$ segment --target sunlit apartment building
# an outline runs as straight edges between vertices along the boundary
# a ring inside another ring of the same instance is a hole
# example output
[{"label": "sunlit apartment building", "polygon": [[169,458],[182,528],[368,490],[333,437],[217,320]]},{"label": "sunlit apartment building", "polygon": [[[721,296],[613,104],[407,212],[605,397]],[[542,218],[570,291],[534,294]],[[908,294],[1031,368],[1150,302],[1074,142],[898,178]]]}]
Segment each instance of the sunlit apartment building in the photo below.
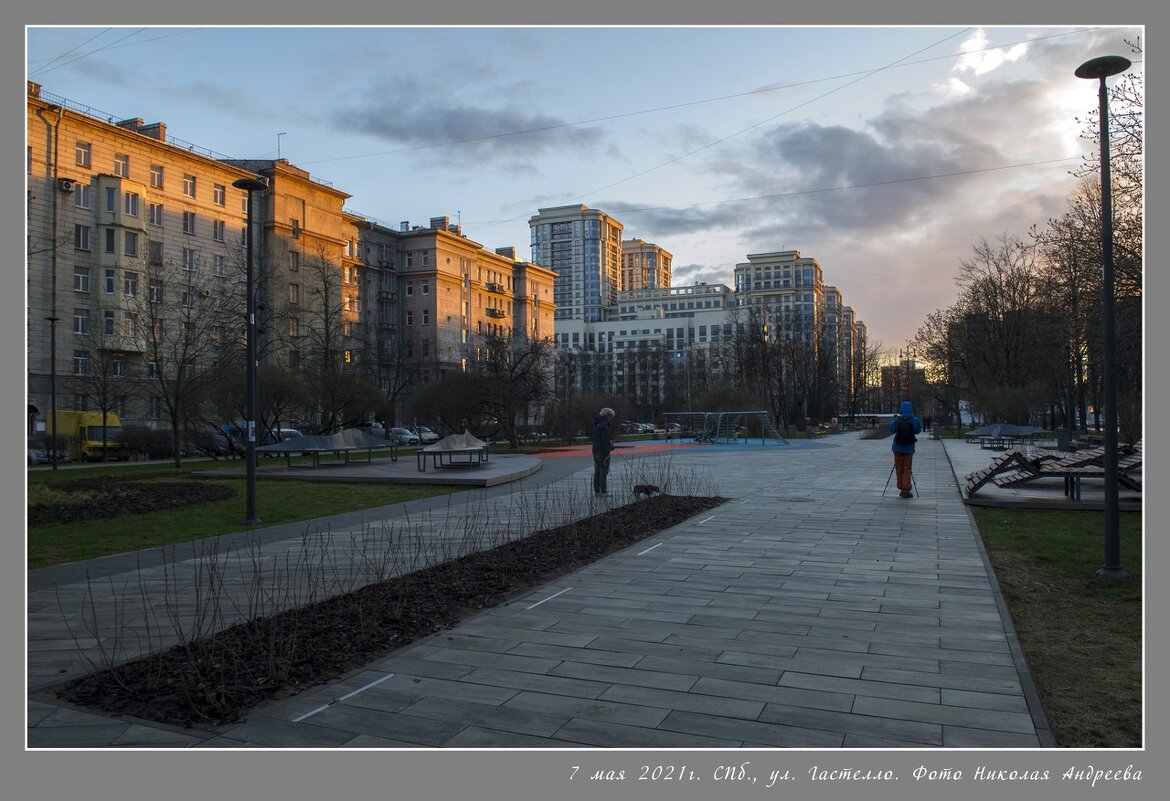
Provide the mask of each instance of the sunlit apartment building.
[{"label": "sunlit apartment building", "polygon": [[388,390],[393,378],[420,382],[448,370],[465,370],[482,334],[514,331],[550,339],[554,323],[553,272],[515,258],[514,247],[491,251],[464,236],[447,218],[433,218],[428,226],[388,226],[346,209],[350,195],[284,160],[235,159],[167,135],[165,124],[118,118],[49,93],[30,81],[27,100],[28,255],[27,260],[27,348],[29,433],[37,433],[55,399],[57,409],[96,409],[95,390],[117,393],[114,409],[125,422],[165,428],[166,405],[146,380],[172,368],[179,380],[193,379],[218,366],[243,372],[244,286],[248,198],[233,182],[263,176],[268,188],[253,194],[258,360],[261,366],[304,371],[327,363]]},{"label": "sunlit apartment building", "polygon": [[529,219],[531,239],[531,261],[552,270],[556,275],[554,299],[556,306],[556,321],[581,319],[587,322],[602,322],[616,304],[622,278],[622,224],[604,212],[580,204],[539,209],[539,213]]},{"label": "sunlit apartment building", "polygon": [[621,291],[628,291],[659,288],[669,288],[672,283],[672,254],[655,244],[639,239],[622,241],[622,274]]}]

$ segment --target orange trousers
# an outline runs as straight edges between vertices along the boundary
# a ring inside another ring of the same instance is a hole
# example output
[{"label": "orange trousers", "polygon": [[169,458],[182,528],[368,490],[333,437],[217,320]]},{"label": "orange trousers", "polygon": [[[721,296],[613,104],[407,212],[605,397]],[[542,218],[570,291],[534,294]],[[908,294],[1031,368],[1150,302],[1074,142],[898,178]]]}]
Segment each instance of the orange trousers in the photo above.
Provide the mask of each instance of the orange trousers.
[{"label": "orange trousers", "polygon": [[899,490],[908,491],[912,490],[912,470],[913,454],[907,454],[894,452],[894,465],[896,477],[896,485]]}]

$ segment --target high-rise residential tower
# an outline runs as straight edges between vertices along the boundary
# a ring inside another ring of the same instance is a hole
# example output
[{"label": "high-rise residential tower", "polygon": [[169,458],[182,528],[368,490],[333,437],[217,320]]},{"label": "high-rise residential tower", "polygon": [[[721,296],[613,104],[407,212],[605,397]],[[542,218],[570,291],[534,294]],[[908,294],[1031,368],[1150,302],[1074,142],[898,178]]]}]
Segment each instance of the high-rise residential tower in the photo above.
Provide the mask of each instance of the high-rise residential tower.
[{"label": "high-rise residential tower", "polygon": [[554,295],[556,320],[582,320],[586,322],[602,322],[617,303],[617,294],[621,287],[623,224],[603,212],[583,205],[570,205],[542,209],[529,220],[531,235],[531,261],[557,273]]}]

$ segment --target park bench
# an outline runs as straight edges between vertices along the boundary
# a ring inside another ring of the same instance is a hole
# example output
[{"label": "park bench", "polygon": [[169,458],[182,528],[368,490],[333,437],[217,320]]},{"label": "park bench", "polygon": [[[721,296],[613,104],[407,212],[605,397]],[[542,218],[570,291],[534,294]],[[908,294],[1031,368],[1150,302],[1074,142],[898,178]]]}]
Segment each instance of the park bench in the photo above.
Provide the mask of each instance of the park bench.
[{"label": "park bench", "polygon": [[257,448],[258,453],[282,454],[286,456],[286,463],[291,467],[291,456],[296,454],[311,455],[313,467],[321,467],[320,455],[332,453],[343,458],[340,464],[347,465],[354,461],[354,454],[364,451],[367,457],[359,461],[372,462],[374,450],[390,450],[391,461],[397,461],[398,441],[372,436],[366,432],[355,429],[347,429],[336,433],[327,435],[304,435]]},{"label": "park bench", "polygon": [[980,488],[1004,474],[1034,474],[1038,469],[1038,460],[1030,460],[1018,451],[1010,451],[992,460],[987,468],[967,474],[965,489],[967,497],[973,496]]},{"label": "park bench", "polygon": [[433,469],[460,466],[476,466],[487,462],[489,457],[488,444],[467,432],[463,433],[448,435],[437,442],[419,449],[417,456],[418,471],[425,472],[429,461]]},{"label": "park bench", "polygon": [[[1050,457],[1034,464],[1034,470],[1009,472],[995,477],[994,482],[997,486],[1006,487],[1018,486],[1041,478],[1061,478],[1064,483],[1064,495],[1072,500],[1081,500],[1081,481],[1085,478],[1105,478],[1104,458],[1105,448],[1092,448],[1079,451],[1072,455],[1061,459]],[[1141,480],[1131,474],[1141,469],[1142,455],[1138,446],[1125,445],[1119,447],[1117,481],[1123,487],[1138,492],[1142,491]]]}]

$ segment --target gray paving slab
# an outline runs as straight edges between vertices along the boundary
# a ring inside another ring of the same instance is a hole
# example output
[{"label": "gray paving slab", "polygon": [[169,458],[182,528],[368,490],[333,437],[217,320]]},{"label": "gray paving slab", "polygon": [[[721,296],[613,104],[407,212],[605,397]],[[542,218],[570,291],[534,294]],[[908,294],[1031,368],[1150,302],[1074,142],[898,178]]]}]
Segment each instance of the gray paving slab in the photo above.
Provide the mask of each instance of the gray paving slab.
[{"label": "gray paving slab", "polygon": [[[486,513],[511,538],[536,521],[561,522],[600,508],[588,495],[588,453],[549,458],[514,484],[474,488],[458,496],[217,538],[171,555],[133,555],[35,572],[28,585],[29,747],[380,748],[883,748],[1051,748],[1051,738],[1006,611],[1002,607],[956,478],[978,454],[951,455],[966,444],[923,440],[914,464],[919,496],[904,500],[886,489],[890,444],[845,434],[802,446],[750,449],[722,446],[658,451],[626,450],[611,477],[655,475],[664,469],[692,472],[729,502],[389,655],[348,676],[254,711],[241,724],[177,733],[173,727],[70,708],[50,696],[50,685],[88,669],[87,659],[120,643],[123,658],[144,638],[155,650],[168,644],[167,632],[154,629],[215,562],[206,548],[234,556],[223,587],[245,593],[250,576],[238,566],[260,548],[268,558],[298,559],[310,530],[339,566],[335,586],[363,579],[345,560],[409,516],[418,552],[437,560],[459,551],[458,532]],[[288,597],[303,598],[320,587],[288,587]],[[627,500],[620,490],[602,500],[602,509]],[[127,630],[111,626],[120,613]]]}]

